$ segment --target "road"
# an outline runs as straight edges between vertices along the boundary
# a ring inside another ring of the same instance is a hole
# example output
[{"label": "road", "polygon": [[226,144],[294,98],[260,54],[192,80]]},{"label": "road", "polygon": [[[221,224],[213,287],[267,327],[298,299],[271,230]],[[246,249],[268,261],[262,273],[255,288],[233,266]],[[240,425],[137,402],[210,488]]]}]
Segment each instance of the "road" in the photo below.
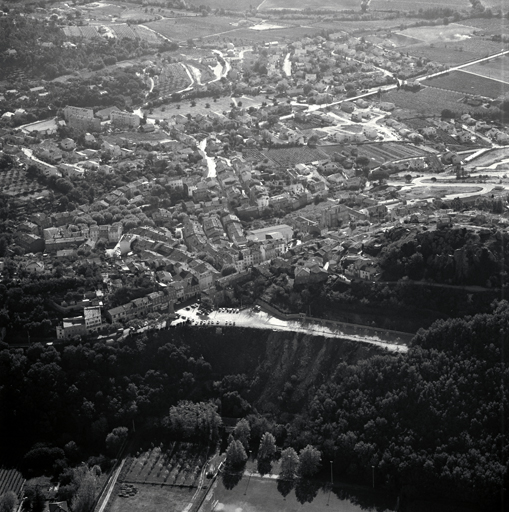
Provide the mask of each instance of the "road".
[{"label": "road", "polygon": [[[196,307],[189,305],[189,309],[180,309],[177,313],[182,317],[174,321],[170,325],[184,324],[189,319],[194,327],[205,326],[227,327],[233,324],[237,327],[246,327],[266,330],[301,333],[329,338],[346,339],[353,341],[379,346],[392,352],[407,353],[408,347],[400,341],[385,341],[377,335],[356,334],[343,329],[333,329],[321,325],[317,323],[305,322],[298,320],[281,320],[262,311],[242,310],[237,314],[230,311],[213,311],[208,315],[199,315]],[[361,329],[366,326],[357,326]]]},{"label": "road", "polygon": [[104,512],[105,507],[108,503],[112,493],[121,471],[125,462],[123,458],[119,466],[115,471],[109,482],[108,482],[106,494],[102,500],[100,505],[96,512]]},{"label": "road", "polygon": [[[325,109],[325,108],[339,105],[346,101],[351,102],[355,101],[359,99],[369,97],[376,93],[381,89],[384,93],[398,88],[396,84],[385,86],[371,88],[367,93],[363,93],[350,98],[346,98],[331,103],[319,105],[308,105],[307,112]],[[493,59],[504,55],[509,54],[509,50],[504,50],[504,51],[473,61],[449,68],[445,70],[415,78],[414,81],[419,82],[425,81],[425,80],[443,75],[453,71],[461,70],[466,67]],[[307,104],[301,104],[305,106]]]}]

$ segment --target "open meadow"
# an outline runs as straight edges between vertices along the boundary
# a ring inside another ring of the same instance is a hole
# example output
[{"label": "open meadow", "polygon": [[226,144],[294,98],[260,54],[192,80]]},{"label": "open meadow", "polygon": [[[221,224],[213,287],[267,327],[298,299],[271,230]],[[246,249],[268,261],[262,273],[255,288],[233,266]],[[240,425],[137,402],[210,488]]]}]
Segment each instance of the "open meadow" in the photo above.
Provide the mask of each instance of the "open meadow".
[{"label": "open meadow", "polygon": [[423,84],[438,88],[471,95],[480,95],[489,98],[496,98],[506,93],[508,89],[508,85],[504,83],[463,71],[453,71],[453,72],[426,80]]}]

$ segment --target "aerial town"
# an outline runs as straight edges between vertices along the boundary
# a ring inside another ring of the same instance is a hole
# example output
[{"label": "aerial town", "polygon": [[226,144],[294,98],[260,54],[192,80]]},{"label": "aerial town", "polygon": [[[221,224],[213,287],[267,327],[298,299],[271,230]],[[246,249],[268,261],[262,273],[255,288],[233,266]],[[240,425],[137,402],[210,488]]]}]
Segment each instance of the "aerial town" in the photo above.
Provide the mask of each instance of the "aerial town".
[{"label": "aerial town", "polygon": [[[269,345],[288,346],[295,335],[307,347],[309,335],[357,346],[334,364],[355,365],[378,354],[392,360],[439,347],[439,321],[468,322],[466,315],[488,315],[507,323],[508,311],[503,301],[508,267],[509,179],[508,15],[500,1],[458,0],[443,7],[406,1],[264,1],[258,6],[245,0],[145,0],[137,2],[3,2],[0,14],[0,356],[5,352],[0,389],[3,408],[16,399],[7,380],[20,356],[66,365],[85,373],[76,351],[102,351],[98,365],[135,347],[144,368],[171,342],[175,376],[174,395],[152,399],[171,412],[161,420],[141,395],[151,369],[134,369],[123,387],[135,386],[137,398],[108,398],[114,419],[85,397],[72,421],[85,416],[92,433],[70,434],[62,424],[39,438],[32,432],[11,448],[26,455],[21,468],[0,470],[1,511],[98,512],[155,508],[158,499],[173,500],[169,509],[202,512],[252,506],[245,493],[275,465],[280,478],[277,497],[323,508],[332,491],[337,508],[346,495],[363,510],[372,499],[334,488],[334,479],[396,493],[397,502],[377,502],[377,510],[409,510],[437,479],[477,510],[500,510],[501,478],[507,486],[507,448],[487,454],[476,492],[469,484],[473,470],[464,459],[454,477],[440,457],[412,477],[385,455],[361,453],[360,443],[384,444],[359,437],[349,463],[340,463],[353,425],[327,446],[325,411],[326,395],[348,393],[345,372],[341,391],[330,388],[313,398],[320,384],[340,378],[330,369],[304,367],[311,353],[278,355]],[[251,346],[230,368],[221,369],[212,352],[231,357],[218,340],[243,339]],[[289,373],[262,392],[260,380],[270,366],[277,376],[287,364]],[[135,433],[137,421],[159,441],[146,446]],[[44,473],[54,485],[42,495],[39,485],[25,483]],[[327,488],[303,489],[316,475],[329,481]],[[39,440],[63,455],[33,453]],[[263,355],[255,356],[255,340],[261,334],[268,340]],[[288,510],[273,497],[258,510]],[[90,457],[87,470],[75,468],[80,455]],[[355,412],[329,421],[356,423]],[[148,484],[165,487],[160,497],[149,493]],[[0,430],[10,436],[19,418]],[[475,322],[463,328],[474,335],[480,327]],[[83,495],[93,477],[94,496]],[[309,369],[314,387],[302,377]],[[448,493],[437,487],[437,501]],[[194,492],[185,498],[181,486]]]}]

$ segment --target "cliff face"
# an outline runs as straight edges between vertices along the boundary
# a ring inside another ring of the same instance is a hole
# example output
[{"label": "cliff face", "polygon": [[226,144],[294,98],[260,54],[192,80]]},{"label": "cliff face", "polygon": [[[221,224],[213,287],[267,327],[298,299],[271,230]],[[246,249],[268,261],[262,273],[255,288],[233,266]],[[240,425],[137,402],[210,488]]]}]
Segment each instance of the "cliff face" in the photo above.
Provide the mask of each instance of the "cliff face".
[{"label": "cliff face", "polygon": [[328,380],[334,377],[337,367],[342,363],[353,363],[381,352],[378,348],[345,340],[324,338],[298,334],[271,332],[268,337],[266,344],[265,356],[256,370],[252,389],[256,393],[255,405],[260,412],[285,411],[291,414],[300,412],[309,401],[318,387]]},{"label": "cliff face", "polygon": [[318,337],[297,333],[251,329],[231,329],[221,334],[212,333],[193,340],[194,350],[210,363],[217,378],[230,374],[246,374],[250,383],[248,394],[248,400],[260,413],[285,412],[292,414],[300,412],[319,386],[333,378],[339,365],[343,363],[352,364],[377,354],[386,353],[382,348],[347,340]]}]

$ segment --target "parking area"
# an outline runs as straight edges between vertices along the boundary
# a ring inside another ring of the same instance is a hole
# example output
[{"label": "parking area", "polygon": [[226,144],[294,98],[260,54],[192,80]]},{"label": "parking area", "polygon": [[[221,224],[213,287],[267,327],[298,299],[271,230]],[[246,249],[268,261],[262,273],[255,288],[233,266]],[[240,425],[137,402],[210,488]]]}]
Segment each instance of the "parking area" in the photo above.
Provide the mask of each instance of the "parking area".
[{"label": "parking area", "polygon": [[234,308],[219,308],[215,310],[205,310],[197,303],[184,307],[177,311],[178,316],[169,325],[173,327],[185,325],[199,327],[244,327],[260,329],[271,331],[299,332],[310,335],[344,339],[380,346],[396,352],[406,352],[409,348],[404,344],[382,340],[379,336],[365,333],[357,334],[347,329],[333,328],[309,321],[293,320],[283,320],[270,315],[263,311],[257,306],[242,309]]}]

